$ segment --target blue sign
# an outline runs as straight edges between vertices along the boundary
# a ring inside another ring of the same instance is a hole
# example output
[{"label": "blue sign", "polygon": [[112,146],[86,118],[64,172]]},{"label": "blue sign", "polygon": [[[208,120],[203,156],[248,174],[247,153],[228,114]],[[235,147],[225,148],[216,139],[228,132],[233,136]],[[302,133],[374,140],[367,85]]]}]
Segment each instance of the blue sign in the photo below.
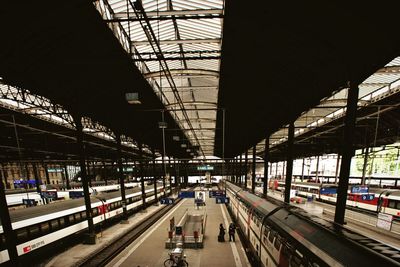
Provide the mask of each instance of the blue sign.
[{"label": "blue sign", "polygon": [[180,198],[195,198],[195,192],[193,191],[181,191],[178,196]]},{"label": "blue sign", "polygon": [[320,194],[324,195],[331,194],[337,194],[337,188],[335,187],[322,187],[320,190]]},{"label": "blue sign", "polygon": [[362,200],[366,201],[370,201],[374,200],[374,196],[375,198],[374,194],[365,194],[361,196]]},{"label": "blue sign", "polygon": [[225,197],[225,192],[221,190],[213,190],[209,191],[209,197],[212,198],[221,197]]},{"label": "blue sign", "polygon": [[82,191],[69,191],[69,196],[71,199],[80,198],[84,197],[84,192]]},{"label": "blue sign", "polygon": [[36,206],[36,201],[33,199],[22,199],[23,204],[27,206]]},{"label": "blue sign", "polygon": [[222,196],[224,197],[216,197],[216,204],[229,204],[230,200],[229,197]]},{"label": "blue sign", "polygon": [[369,193],[369,189],[368,186],[355,186],[351,187],[351,193],[355,193],[364,194]]},{"label": "blue sign", "polygon": [[161,198],[160,200],[160,204],[170,205],[174,203],[174,199],[170,198]]}]

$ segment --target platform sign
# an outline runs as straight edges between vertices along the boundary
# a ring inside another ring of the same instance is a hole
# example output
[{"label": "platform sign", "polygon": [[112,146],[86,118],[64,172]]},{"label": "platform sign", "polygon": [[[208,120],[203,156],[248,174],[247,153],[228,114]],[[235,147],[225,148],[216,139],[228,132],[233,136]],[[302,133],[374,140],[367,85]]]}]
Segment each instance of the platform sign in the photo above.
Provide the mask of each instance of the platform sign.
[{"label": "platform sign", "polygon": [[170,198],[161,198],[160,200],[160,204],[169,205],[173,204],[174,203],[174,199]]},{"label": "platform sign", "polygon": [[225,192],[222,190],[213,190],[209,191],[209,197],[212,198],[221,197],[225,197]]},{"label": "platform sign", "polygon": [[179,191],[178,197],[181,198],[195,198],[195,192],[193,191],[181,191],[180,193]]},{"label": "platform sign", "polygon": [[323,195],[328,195],[337,194],[337,188],[335,187],[322,187],[320,190],[320,194]]},{"label": "platform sign", "polygon": [[366,201],[370,201],[374,200],[375,197],[374,194],[364,194],[361,196],[362,200]]},{"label": "platform sign", "polygon": [[393,217],[392,215],[381,213],[379,213],[378,216],[378,218],[376,226],[379,228],[384,229],[388,231],[390,231],[391,230]]},{"label": "platform sign", "polygon": [[351,193],[355,193],[364,194],[369,193],[369,189],[368,186],[355,186],[351,187]]},{"label": "platform sign", "polygon": [[197,170],[200,171],[213,171],[214,169],[214,167],[209,165],[204,165],[206,166],[197,166]]},{"label": "platform sign", "polygon": [[53,199],[53,200],[57,199],[57,192],[55,191],[43,191],[41,192],[41,196],[42,198]]},{"label": "platform sign", "polygon": [[224,197],[216,197],[216,204],[229,204],[230,202],[230,201],[229,197],[228,197],[222,196]]}]

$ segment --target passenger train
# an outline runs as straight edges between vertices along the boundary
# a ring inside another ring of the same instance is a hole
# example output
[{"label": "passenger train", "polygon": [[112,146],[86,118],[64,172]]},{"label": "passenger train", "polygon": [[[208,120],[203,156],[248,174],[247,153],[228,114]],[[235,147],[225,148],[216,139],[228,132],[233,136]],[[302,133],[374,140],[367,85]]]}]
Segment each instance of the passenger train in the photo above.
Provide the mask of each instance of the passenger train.
[{"label": "passenger train", "polygon": [[[23,209],[19,209],[10,211],[12,226],[16,236],[16,247],[18,255],[24,258],[28,258],[34,254],[41,253],[52,246],[63,241],[67,237],[84,232],[88,228],[88,223],[86,219],[86,209],[83,197],[79,198]],[[121,197],[119,192],[113,192],[100,194],[96,196],[91,196],[91,202],[93,221],[94,225],[98,226],[103,222],[110,221],[120,216],[123,212]],[[142,207],[142,195],[140,187],[137,187],[132,189],[126,190],[126,207],[129,213]],[[6,245],[2,226],[0,226],[0,264],[6,263],[10,259]],[[154,185],[145,187],[146,203],[152,203],[155,201],[154,190]],[[163,188],[157,188],[158,196],[164,191]],[[169,186],[167,186],[165,191],[169,192]]]},{"label": "passenger train", "polygon": [[[400,190],[396,189],[368,188],[368,193],[351,193],[351,187],[349,187],[347,205],[349,207],[353,207],[376,212],[381,212],[399,217],[400,217]],[[306,183],[296,182],[292,184],[292,189],[296,190],[296,195],[304,197],[312,197],[318,200],[332,204],[336,204],[336,192],[337,186],[330,184]],[[282,191],[286,185],[280,181],[274,184],[278,191]]]},{"label": "passenger train", "polygon": [[278,266],[282,267],[291,266],[365,266],[400,266],[400,251],[385,245],[317,217],[308,215],[305,211],[297,207],[288,205],[273,199],[266,200],[248,192],[231,183],[227,183],[227,195],[230,199],[228,207],[238,226],[250,243],[250,247],[256,258],[255,266],[270,267]]}]

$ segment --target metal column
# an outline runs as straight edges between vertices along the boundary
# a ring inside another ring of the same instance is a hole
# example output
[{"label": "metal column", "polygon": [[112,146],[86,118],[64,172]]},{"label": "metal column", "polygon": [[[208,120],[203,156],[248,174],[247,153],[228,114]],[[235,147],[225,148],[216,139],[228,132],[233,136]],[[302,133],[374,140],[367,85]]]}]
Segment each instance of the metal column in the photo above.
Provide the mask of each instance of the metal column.
[{"label": "metal column", "polygon": [[342,159],[340,168],[340,172],[338,190],[334,221],[339,224],[344,224],[345,210],[346,206],[347,194],[349,179],[351,159],[354,154],[353,140],[354,136],[356,118],[358,97],[358,87],[355,83],[351,83],[348,91],[347,106],[344,129],[344,134],[342,150]]},{"label": "metal column", "polygon": [[304,170],[305,162],[305,158],[303,158],[302,161],[302,169],[301,178],[301,182],[303,182],[304,178]]},{"label": "metal column", "polygon": [[155,151],[156,150],[152,149],[153,164],[152,165],[153,173],[154,189],[155,202],[156,204],[158,203],[157,188],[157,180],[156,167],[156,163],[155,159],[156,159]]},{"label": "metal column", "polygon": [[264,173],[263,190],[263,194],[265,198],[267,196],[268,180],[268,173],[269,155],[269,141],[270,137],[269,134],[266,138],[265,142],[264,159]]},{"label": "metal column", "polygon": [[10,266],[20,266],[18,258],[18,252],[17,254],[16,243],[17,237],[15,232],[13,231],[9,212],[8,207],[6,200],[5,189],[6,179],[3,180],[3,175],[1,175],[0,180],[0,214],[1,222],[5,239],[5,245],[8,251],[9,256],[10,260]]},{"label": "metal column", "polygon": [[252,169],[252,180],[251,191],[254,195],[255,191],[256,174],[256,145],[254,145],[252,151],[252,162],[253,160]]},{"label": "metal column", "polygon": [[241,188],[242,184],[242,170],[243,172],[242,163],[242,154],[240,154],[239,165],[239,177],[238,184]]},{"label": "metal column", "polygon": [[294,132],[294,122],[293,122],[289,124],[288,134],[288,138],[287,145],[288,143],[287,151],[287,155],[286,174],[285,191],[284,202],[289,203],[290,201],[290,193],[292,177],[293,165],[293,152]]},{"label": "metal column", "polygon": [[41,191],[40,184],[39,176],[37,168],[35,163],[32,163],[34,177],[36,186],[36,190],[38,194],[39,192],[39,195]]},{"label": "metal column", "polygon": [[118,172],[119,180],[120,184],[121,200],[123,211],[122,219],[122,223],[126,223],[128,221],[128,217],[126,205],[127,205],[126,200],[125,189],[125,185],[123,169],[122,158],[121,143],[121,139],[119,134],[116,134],[117,150],[118,155],[117,156],[117,162],[119,171]]},{"label": "metal column", "polygon": [[362,173],[362,176],[361,185],[365,185],[366,170],[368,163],[369,152],[369,148],[367,146],[366,148],[364,158]]},{"label": "metal column", "polygon": [[319,180],[319,165],[320,157],[318,154],[317,158],[316,167],[316,180],[315,178],[316,183],[319,183],[318,178]]},{"label": "metal column", "polygon": [[337,184],[338,177],[339,173],[340,160],[341,158],[340,154],[337,154],[336,168],[335,173],[335,179],[334,183]]},{"label": "metal column", "polygon": [[66,185],[67,189],[70,189],[69,174],[68,176],[67,164],[64,164],[64,169],[65,175]]},{"label": "metal column", "polygon": [[146,200],[145,187],[143,171],[144,158],[143,157],[143,146],[140,142],[138,146],[139,150],[139,173],[141,185],[142,203],[142,209],[146,209]]},{"label": "metal column", "polygon": [[50,184],[50,180],[49,175],[48,168],[47,164],[43,164],[44,170],[45,170],[46,182],[48,184]]},{"label": "metal column", "polygon": [[163,173],[162,177],[163,189],[163,194],[165,198],[166,195],[166,183],[165,179],[166,173],[166,169],[164,157],[165,157],[164,153],[162,153],[162,161]]},{"label": "metal column", "polygon": [[245,174],[244,181],[244,185],[243,187],[247,189],[247,178],[248,168],[247,170],[248,166],[248,150],[246,150],[245,155],[245,161],[244,165],[246,166],[244,166]]},{"label": "metal column", "polygon": [[94,226],[91,206],[90,195],[88,185],[88,181],[86,173],[85,150],[83,140],[84,137],[83,132],[83,127],[81,123],[81,117],[74,118],[76,126],[77,142],[79,154],[79,158],[81,173],[81,177],[85,203],[86,211],[86,216],[88,223],[88,232],[85,237],[85,244],[96,244],[96,238]]}]

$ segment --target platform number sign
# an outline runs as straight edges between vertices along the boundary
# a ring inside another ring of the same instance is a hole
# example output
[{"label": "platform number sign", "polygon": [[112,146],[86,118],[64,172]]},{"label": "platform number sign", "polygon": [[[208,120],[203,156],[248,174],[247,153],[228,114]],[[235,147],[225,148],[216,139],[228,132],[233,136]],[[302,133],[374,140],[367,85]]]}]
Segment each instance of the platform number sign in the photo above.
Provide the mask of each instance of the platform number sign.
[{"label": "platform number sign", "polygon": [[216,204],[229,204],[230,200],[229,197],[216,197]]},{"label": "platform number sign", "polygon": [[362,200],[367,201],[372,201],[374,199],[374,195],[372,194],[365,194],[361,196]]},{"label": "platform number sign", "polygon": [[174,203],[174,200],[171,198],[163,198],[161,199],[160,200],[160,204],[170,205]]}]

